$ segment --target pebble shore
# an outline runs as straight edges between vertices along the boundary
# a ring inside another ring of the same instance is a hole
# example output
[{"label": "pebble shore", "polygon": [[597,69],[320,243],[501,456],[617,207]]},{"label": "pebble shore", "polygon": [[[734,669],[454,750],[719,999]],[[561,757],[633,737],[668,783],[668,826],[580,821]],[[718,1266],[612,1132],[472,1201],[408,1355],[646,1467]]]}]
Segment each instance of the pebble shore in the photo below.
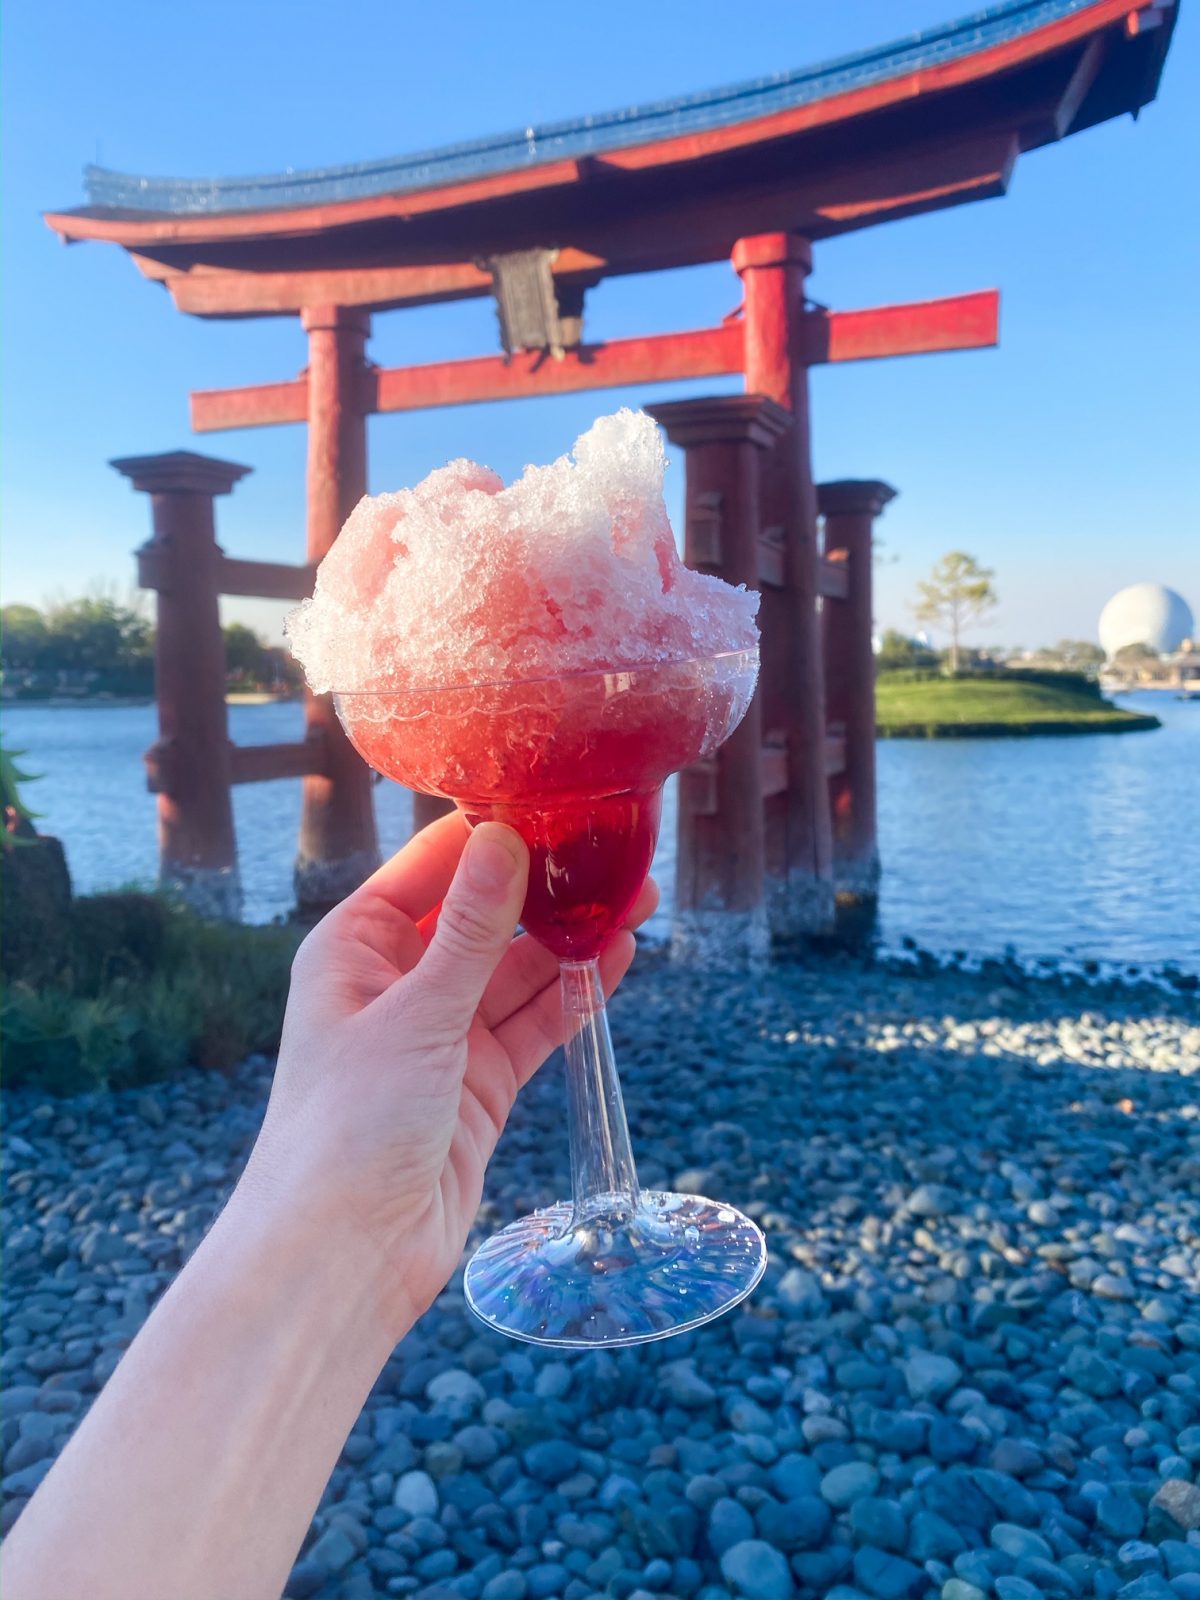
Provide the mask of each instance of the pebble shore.
[{"label": "pebble shore", "polygon": [[[826,958],[757,978],[699,977],[651,954],[613,1004],[614,1029],[642,1182],[728,1198],[755,1216],[770,1238],[768,1275],[747,1305],[698,1333],[626,1351],[571,1356],[507,1342],[469,1318],[457,1279],[390,1360],[349,1440],[286,1590],[292,1600],[362,1600],[410,1593],[424,1600],[726,1600],[903,1600],[1040,1600],[1200,1600],[1200,1026],[1194,995],[1027,976],[1010,963],[970,973]],[[271,1064],[258,1058],[229,1079],[196,1072],[147,1090],[57,1102],[9,1093],[2,1139],[7,1191],[6,1344],[0,1363],[5,1529],[11,1523],[234,1183],[263,1114]],[[553,1063],[522,1097],[489,1175],[479,1234],[569,1192],[561,1074]]]}]

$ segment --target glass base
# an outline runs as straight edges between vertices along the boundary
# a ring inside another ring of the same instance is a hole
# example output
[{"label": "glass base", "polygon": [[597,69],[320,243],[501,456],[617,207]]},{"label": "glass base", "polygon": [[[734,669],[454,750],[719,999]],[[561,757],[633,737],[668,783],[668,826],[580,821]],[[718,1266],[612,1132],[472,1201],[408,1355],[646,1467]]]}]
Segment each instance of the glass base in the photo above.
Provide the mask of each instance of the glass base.
[{"label": "glass base", "polygon": [[756,1224],[733,1208],[698,1196],[642,1191],[636,1209],[618,1195],[598,1202],[582,1222],[573,1222],[573,1205],[564,1202],[519,1219],[485,1242],[468,1263],[464,1280],[467,1305],[489,1327],[520,1340],[555,1347],[588,1348],[623,1346],[660,1339],[701,1326],[740,1303],[757,1286],[766,1265],[766,1242]]}]

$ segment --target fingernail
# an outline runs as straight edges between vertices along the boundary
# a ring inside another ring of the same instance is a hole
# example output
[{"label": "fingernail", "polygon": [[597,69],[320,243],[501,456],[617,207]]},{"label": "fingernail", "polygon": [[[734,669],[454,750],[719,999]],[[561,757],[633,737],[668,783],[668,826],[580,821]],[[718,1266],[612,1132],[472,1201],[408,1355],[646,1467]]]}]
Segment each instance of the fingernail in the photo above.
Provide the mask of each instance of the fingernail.
[{"label": "fingernail", "polygon": [[521,848],[520,837],[511,830],[501,825],[484,823],[475,829],[467,845],[465,865],[466,876],[471,887],[485,894],[498,894],[510,888],[518,868],[518,852]]}]

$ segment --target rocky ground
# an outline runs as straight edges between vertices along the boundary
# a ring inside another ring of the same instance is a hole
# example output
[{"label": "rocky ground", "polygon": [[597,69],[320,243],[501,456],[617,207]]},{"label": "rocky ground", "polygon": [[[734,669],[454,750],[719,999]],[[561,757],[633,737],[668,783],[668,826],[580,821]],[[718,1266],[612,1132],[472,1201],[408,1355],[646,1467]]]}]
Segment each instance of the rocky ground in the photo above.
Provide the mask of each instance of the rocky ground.
[{"label": "rocky ground", "polygon": [[[906,972],[831,960],[757,979],[704,981],[651,958],[618,999],[613,1017],[643,1181],[726,1196],[754,1214],[770,1236],[767,1280],[747,1305],[699,1334],[627,1351],[569,1357],[507,1342],[470,1320],[457,1282],[395,1353],[352,1434],[286,1592],[296,1600],[403,1595],[490,1600],[853,1597],[1200,1599],[1200,1027],[1193,997],[1027,978],[1010,966],[970,976],[916,964]],[[8,1526],[236,1178],[263,1110],[270,1067],[259,1059],[230,1081],[198,1073],[138,1094],[52,1103],[9,1095],[3,1140],[8,1189],[2,1481]],[[482,1230],[568,1191],[561,1077],[551,1067],[522,1099],[491,1172]]]}]

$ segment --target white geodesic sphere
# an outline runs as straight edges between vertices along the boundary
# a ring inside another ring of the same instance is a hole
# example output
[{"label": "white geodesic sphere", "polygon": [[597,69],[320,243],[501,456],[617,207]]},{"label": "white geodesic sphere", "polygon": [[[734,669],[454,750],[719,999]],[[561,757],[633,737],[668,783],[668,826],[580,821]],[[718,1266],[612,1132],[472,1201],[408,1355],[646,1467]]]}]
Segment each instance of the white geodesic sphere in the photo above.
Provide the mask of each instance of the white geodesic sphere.
[{"label": "white geodesic sphere", "polygon": [[1131,585],[1117,593],[1105,606],[1099,618],[1098,631],[1101,645],[1110,659],[1128,645],[1143,644],[1159,655],[1172,653],[1193,636],[1194,620],[1190,608],[1178,593],[1162,585],[1151,583]]}]

